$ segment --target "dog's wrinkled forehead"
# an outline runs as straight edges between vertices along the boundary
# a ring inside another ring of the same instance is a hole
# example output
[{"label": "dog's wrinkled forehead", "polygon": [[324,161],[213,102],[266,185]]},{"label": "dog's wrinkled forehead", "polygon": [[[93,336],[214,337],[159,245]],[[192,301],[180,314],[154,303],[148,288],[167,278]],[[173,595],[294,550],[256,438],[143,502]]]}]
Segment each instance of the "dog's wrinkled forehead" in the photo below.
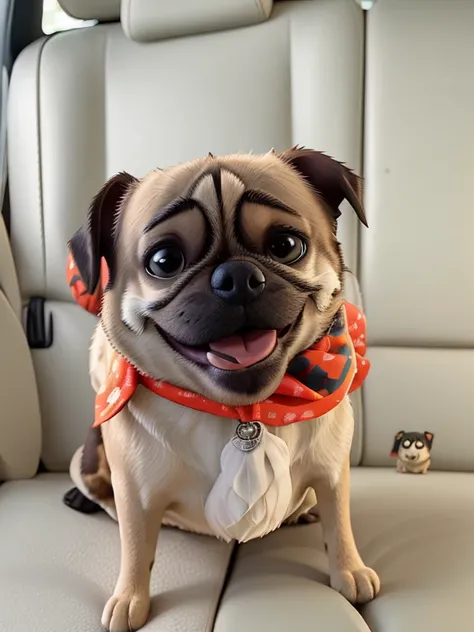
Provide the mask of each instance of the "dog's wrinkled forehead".
[{"label": "dog's wrinkled forehead", "polygon": [[[263,229],[270,219],[270,214],[280,216],[283,222],[285,214],[291,216],[291,223],[322,237],[331,233],[331,225],[321,206],[319,215],[314,209],[319,206],[318,200],[293,169],[273,155],[259,156],[238,156],[222,158],[207,158],[161,171],[154,171],[137,184],[125,207],[118,227],[119,233],[126,233],[126,244],[130,244],[143,233],[171,220],[176,221],[180,215],[191,231],[206,228],[205,221],[209,222],[211,230],[231,229],[230,222],[241,207],[243,202],[247,202],[247,212],[242,213],[242,221],[253,226],[254,230]],[[251,206],[259,205],[259,214],[250,218]]]},{"label": "dog's wrinkled forehead", "polygon": [[[211,156],[161,171],[157,170],[140,180],[125,172],[119,173],[109,179],[92,201],[86,223],[70,238],[69,247],[89,292],[94,292],[100,277],[101,259],[105,259],[110,273],[108,289],[114,288],[117,270],[124,271],[133,263],[129,257],[135,248],[135,255],[148,245],[142,237],[160,225],[158,237],[162,238],[166,231],[177,231],[180,239],[185,235],[187,262],[191,262],[196,254],[193,240],[212,237],[213,243],[226,241],[232,246],[227,254],[239,257],[238,246],[244,242],[247,250],[259,250],[255,240],[273,225],[285,228],[288,223],[291,232],[304,231],[303,240],[313,246],[312,252],[323,254],[331,269],[340,273],[342,261],[335,236],[342,201],[347,199],[362,223],[367,224],[362,202],[362,182],[349,168],[322,152],[296,147],[280,153],[270,152],[264,155],[237,155],[215,158]],[[308,272],[314,262],[314,256],[305,256],[301,264]],[[201,243],[202,253],[207,245]]]}]

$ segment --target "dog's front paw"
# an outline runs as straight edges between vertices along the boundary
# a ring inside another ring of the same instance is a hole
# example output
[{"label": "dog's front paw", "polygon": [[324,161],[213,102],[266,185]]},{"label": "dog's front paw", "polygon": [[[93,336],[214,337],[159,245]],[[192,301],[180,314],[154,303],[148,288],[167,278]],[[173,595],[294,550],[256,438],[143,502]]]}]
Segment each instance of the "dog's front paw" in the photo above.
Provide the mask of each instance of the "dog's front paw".
[{"label": "dog's front paw", "polygon": [[150,597],[145,593],[122,593],[111,597],[107,603],[104,609],[101,622],[105,629],[111,632],[132,632],[138,630],[146,623],[150,608]]},{"label": "dog's front paw", "polygon": [[378,575],[370,568],[363,566],[354,570],[341,570],[331,573],[330,583],[332,587],[340,593],[352,604],[363,604],[368,602],[375,598],[380,589],[380,581]]}]

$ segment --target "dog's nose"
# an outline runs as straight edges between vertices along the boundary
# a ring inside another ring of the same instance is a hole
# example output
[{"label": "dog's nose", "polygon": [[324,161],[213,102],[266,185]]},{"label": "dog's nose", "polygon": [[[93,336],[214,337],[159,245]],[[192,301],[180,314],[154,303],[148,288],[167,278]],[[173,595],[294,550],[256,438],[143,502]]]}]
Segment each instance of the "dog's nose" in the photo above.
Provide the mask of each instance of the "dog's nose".
[{"label": "dog's nose", "polygon": [[265,277],[262,271],[255,265],[249,262],[243,261],[228,261],[216,267],[211,278],[211,286],[215,294],[228,303],[236,305],[244,305],[256,299],[263,291],[265,287]]}]

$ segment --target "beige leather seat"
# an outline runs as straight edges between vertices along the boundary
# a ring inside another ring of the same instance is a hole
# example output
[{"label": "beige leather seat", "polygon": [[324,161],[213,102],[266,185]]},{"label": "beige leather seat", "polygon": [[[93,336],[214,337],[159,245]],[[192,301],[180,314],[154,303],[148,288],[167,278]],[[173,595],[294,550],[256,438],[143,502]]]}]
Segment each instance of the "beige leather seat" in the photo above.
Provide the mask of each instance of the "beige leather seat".
[{"label": "beige leather seat", "polygon": [[[474,617],[474,460],[471,392],[474,385],[474,258],[470,244],[474,230],[470,169],[474,83],[471,79],[473,4],[460,0],[445,2],[378,0],[365,21],[354,0],[265,0],[193,1],[97,0],[62,0],[63,7],[75,17],[100,19],[101,24],[35,41],[16,61],[11,81],[8,128],[8,152],[13,250],[20,290],[6,246],[6,236],[0,232],[0,475],[5,482],[0,488],[0,630],[8,632],[98,632],[101,610],[119,572],[118,526],[104,515],[82,516],[61,505],[61,496],[69,488],[68,462],[92,421],[93,397],[87,374],[87,352],[94,319],[72,303],[65,280],[66,241],[83,220],[90,200],[106,178],[123,168],[138,176],[157,166],[164,166],[205,154],[287,147],[297,143],[323,149],[362,172],[361,155],[365,155],[366,200],[370,229],[360,234],[349,212],[340,226],[348,265],[362,280],[373,368],[361,401],[357,398],[358,426],[352,454],[354,529],[362,555],[382,575],[382,594],[359,613],[327,586],[326,563],[319,525],[289,528],[236,549],[212,539],[169,530],[163,532],[153,576],[153,612],[145,630],[161,632],[285,632],[293,626],[324,632],[417,632],[422,627],[432,632],[471,631]],[[426,476],[397,475],[389,455],[394,434],[401,429],[435,432],[433,470]],[[22,333],[20,296],[31,303],[27,318],[31,356]],[[34,477],[40,457],[45,471]],[[348,290],[357,297],[354,280]]]}]

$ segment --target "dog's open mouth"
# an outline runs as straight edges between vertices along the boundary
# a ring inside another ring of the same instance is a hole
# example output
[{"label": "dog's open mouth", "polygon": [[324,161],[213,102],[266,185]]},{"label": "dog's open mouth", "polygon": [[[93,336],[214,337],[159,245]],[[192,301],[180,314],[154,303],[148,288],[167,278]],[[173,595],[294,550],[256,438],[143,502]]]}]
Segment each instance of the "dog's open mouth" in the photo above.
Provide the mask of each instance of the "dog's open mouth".
[{"label": "dog's open mouth", "polygon": [[277,346],[278,339],[287,334],[291,327],[291,325],[281,330],[275,330],[243,329],[229,336],[202,346],[192,346],[184,345],[168,335],[164,334],[167,341],[175,350],[188,359],[201,364],[210,365],[223,370],[241,370],[252,366],[265,359],[271,355]]}]

